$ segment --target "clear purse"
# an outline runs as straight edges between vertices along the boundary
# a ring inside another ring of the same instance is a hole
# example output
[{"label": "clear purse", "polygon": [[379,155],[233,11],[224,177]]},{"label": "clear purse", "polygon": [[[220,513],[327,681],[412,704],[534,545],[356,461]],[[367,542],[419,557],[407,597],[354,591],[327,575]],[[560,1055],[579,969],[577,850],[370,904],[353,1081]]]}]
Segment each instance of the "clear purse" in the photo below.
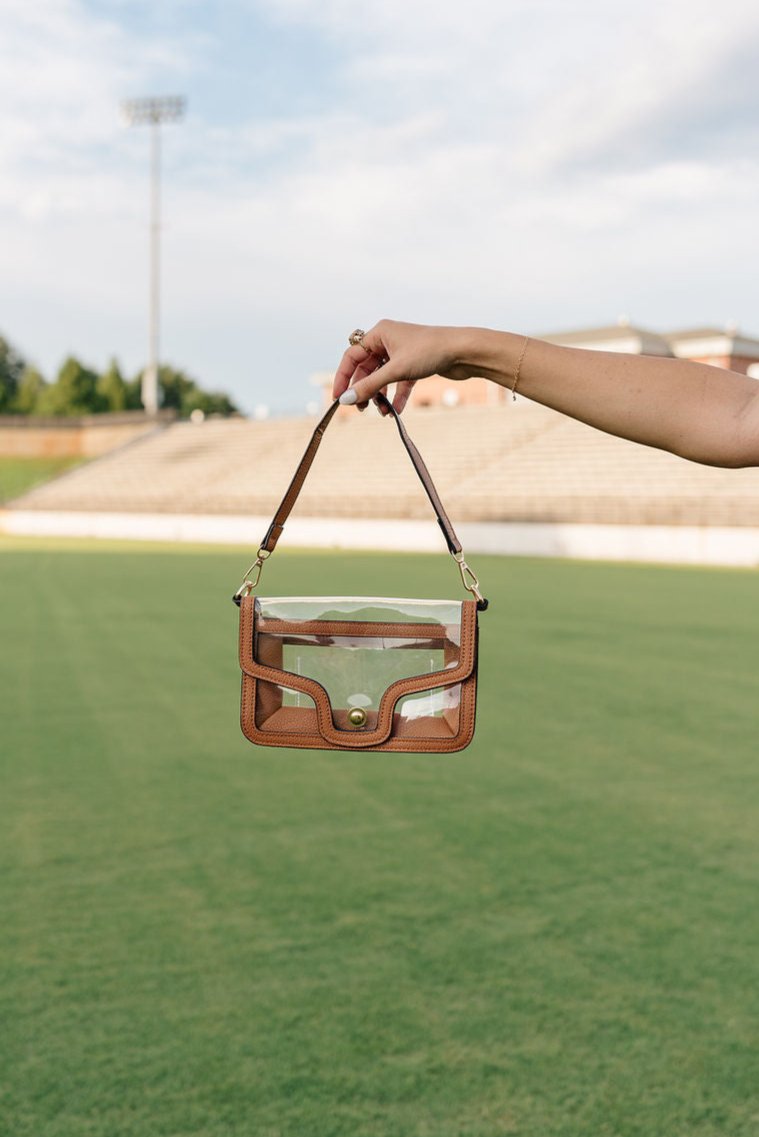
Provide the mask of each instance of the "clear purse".
[{"label": "clear purse", "polygon": [[256,594],[263,565],[273,551],[311,465],[324,432],[339,403],[334,402],[320,421],[254,561],[233,598],[240,609],[239,655],[242,674],[241,727],[248,740],[261,746],[401,752],[455,752],[468,746],[474,734],[477,684],[478,612],[488,607],[422,460],[391,403],[379,396],[394,418],[402,440],[429,497],[470,599],[455,600],[349,597],[261,597]]}]

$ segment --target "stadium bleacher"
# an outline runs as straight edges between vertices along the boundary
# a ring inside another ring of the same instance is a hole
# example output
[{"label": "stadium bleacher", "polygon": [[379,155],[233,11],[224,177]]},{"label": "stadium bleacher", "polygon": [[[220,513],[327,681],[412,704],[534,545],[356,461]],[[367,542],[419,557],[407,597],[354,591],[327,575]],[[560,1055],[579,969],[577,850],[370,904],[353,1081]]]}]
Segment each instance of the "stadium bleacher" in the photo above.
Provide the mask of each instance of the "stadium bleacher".
[{"label": "stadium bleacher", "polygon": [[[432,408],[406,412],[407,426],[428,464],[448,510],[459,520],[695,526],[759,526],[759,469],[731,470],[706,467],[602,433],[547,408],[522,399],[493,407]],[[313,428],[314,420],[302,418],[262,421],[209,419],[202,423],[177,423],[125,446],[28,493],[12,504],[15,509],[188,514],[270,514],[283,494]],[[301,517],[429,518],[429,507],[391,423],[370,412],[362,416],[353,411],[340,414],[327,433],[297,506]]]}]

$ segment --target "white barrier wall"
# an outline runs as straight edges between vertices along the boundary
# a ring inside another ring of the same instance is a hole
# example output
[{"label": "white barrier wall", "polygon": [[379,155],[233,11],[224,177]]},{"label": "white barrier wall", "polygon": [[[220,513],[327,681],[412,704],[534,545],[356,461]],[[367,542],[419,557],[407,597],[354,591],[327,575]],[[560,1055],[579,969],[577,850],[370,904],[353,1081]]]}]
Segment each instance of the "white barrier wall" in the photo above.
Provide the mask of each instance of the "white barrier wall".
[{"label": "white barrier wall", "polygon": [[[522,523],[462,523],[456,528],[466,552],[592,559],[743,566],[759,566],[759,528],[743,528]],[[68,512],[8,510],[0,513],[0,533],[20,535],[130,539],[244,545],[255,551],[270,522],[270,517],[125,513]],[[438,551],[446,547],[435,521],[293,518],[289,519],[282,542],[284,546],[375,550]]]}]

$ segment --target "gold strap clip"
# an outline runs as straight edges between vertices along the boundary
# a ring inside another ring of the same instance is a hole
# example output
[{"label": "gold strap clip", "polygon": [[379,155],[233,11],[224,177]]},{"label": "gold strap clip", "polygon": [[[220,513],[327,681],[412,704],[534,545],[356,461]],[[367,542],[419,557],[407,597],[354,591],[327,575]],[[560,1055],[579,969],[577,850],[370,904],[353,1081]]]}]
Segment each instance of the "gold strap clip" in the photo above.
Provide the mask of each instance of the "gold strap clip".
[{"label": "gold strap clip", "polygon": [[459,568],[462,582],[466,590],[470,592],[476,599],[480,610],[484,610],[488,606],[488,602],[481,593],[478,579],[475,573],[465,561],[463,552],[453,554]]},{"label": "gold strap clip", "polygon": [[233,597],[234,601],[239,605],[240,600],[244,597],[249,595],[258,585],[265,560],[271,555],[269,551],[259,547],[256,559],[251,565],[246,572],[243,581]]}]

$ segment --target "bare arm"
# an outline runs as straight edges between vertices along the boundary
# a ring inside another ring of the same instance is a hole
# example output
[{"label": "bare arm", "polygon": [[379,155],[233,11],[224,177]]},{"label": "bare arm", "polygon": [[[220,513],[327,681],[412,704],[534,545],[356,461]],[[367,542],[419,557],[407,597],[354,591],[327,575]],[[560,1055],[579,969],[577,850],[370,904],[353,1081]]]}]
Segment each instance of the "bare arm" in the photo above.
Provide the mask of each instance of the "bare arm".
[{"label": "bare arm", "polygon": [[[759,383],[744,375],[691,361],[569,348],[529,338],[520,369],[518,390],[529,398],[610,433],[705,464],[728,467],[759,466]],[[413,383],[435,373],[457,380],[479,375],[511,389],[525,336],[485,329],[436,327],[381,321],[364,336],[364,346],[351,347],[344,355],[335,378],[334,393],[336,397],[355,387],[345,401],[363,404],[390,384],[397,383],[394,403],[399,411],[405,405]]]}]

